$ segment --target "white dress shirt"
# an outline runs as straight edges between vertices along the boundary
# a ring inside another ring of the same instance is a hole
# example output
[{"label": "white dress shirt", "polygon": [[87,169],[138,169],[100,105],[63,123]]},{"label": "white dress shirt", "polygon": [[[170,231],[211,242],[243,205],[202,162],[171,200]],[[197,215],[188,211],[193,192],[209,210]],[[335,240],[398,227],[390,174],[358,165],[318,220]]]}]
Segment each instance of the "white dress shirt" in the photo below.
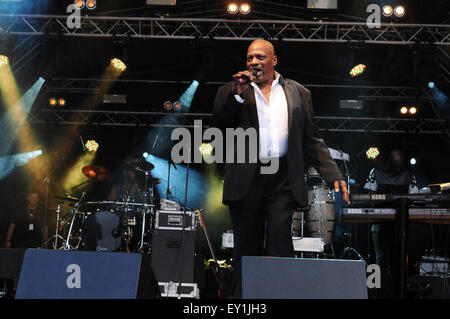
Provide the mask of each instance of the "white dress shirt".
[{"label": "white dress shirt", "polygon": [[[256,83],[252,82],[251,84],[254,88],[255,100],[256,102],[259,126],[260,145],[259,158],[264,159],[274,157],[281,157],[286,155],[288,146],[288,111],[287,102],[284,90],[279,82],[280,74],[275,71],[275,78],[272,83],[270,97],[269,101],[267,101]],[[239,95],[235,95],[238,102],[243,103],[244,101]]]}]

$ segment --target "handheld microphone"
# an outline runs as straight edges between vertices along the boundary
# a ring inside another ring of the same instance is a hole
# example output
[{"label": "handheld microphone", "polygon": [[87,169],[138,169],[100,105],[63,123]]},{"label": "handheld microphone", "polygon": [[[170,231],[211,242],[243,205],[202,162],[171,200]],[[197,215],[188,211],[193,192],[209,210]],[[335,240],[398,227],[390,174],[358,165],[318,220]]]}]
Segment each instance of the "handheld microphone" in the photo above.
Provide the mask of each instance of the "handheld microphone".
[{"label": "handheld microphone", "polygon": [[[236,85],[244,84],[248,82],[249,80],[250,79],[246,76],[242,76],[238,78],[234,81]],[[253,76],[256,76],[257,72],[257,70],[253,70],[252,73]]]}]

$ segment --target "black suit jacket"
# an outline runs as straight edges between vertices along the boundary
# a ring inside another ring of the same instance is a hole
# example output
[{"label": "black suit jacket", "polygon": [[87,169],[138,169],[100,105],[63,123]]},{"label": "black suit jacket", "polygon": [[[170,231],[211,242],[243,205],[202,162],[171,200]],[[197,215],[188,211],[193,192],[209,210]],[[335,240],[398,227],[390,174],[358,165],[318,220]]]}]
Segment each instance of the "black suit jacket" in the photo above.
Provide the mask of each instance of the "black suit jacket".
[{"label": "black suit jacket", "polygon": [[[288,168],[290,184],[295,197],[301,206],[307,206],[308,202],[306,185],[304,176],[305,170],[305,160],[316,169],[330,187],[335,181],[343,178],[325,143],[318,133],[313,124],[313,111],[310,91],[295,81],[280,77],[279,81],[283,88],[286,96],[288,108]],[[226,128],[240,128],[247,129],[253,126],[259,134],[258,116],[254,93],[254,89],[251,85],[242,95],[244,100],[242,104],[238,102],[231,91],[232,83],[230,82],[219,88],[215,100],[213,109],[214,125],[224,132]],[[223,203],[228,204],[232,201],[241,200],[247,192],[259,164],[248,162],[244,163],[225,163]],[[227,142],[227,152],[234,146]],[[259,141],[258,143],[258,155],[259,153]]]}]

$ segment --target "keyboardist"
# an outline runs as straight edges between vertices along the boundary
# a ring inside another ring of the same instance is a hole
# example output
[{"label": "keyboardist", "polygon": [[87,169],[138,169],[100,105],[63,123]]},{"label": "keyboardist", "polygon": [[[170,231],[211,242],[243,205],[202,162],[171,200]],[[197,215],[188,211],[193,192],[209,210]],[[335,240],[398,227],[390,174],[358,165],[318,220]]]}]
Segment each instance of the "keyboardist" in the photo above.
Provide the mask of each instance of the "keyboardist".
[{"label": "keyboardist", "polygon": [[[415,176],[411,170],[405,164],[405,156],[403,150],[398,148],[392,148],[380,166],[372,169],[369,174],[364,187],[368,191],[376,193],[388,193],[395,194],[418,193],[419,189],[417,185]],[[395,296],[394,287],[395,280],[394,275],[396,273],[395,269],[394,242],[395,238],[394,225],[392,222],[385,222],[371,225],[371,231],[372,239],[377,263],[380,267],[382,272],[381,292],[380,297],[385,298],[392,298]]]}]

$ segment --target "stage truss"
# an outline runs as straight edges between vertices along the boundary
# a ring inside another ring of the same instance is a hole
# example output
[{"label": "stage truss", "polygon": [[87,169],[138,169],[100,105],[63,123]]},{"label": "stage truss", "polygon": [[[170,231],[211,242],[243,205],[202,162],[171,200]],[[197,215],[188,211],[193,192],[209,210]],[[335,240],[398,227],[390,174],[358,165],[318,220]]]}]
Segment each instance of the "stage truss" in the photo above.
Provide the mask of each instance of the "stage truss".
[{"label": "stage truss", "polygon": [[[196,120],[201,120],[201,124],[203,128],[207,128],[211,125],[212,115],[209,113],[183,113],[149,112],[113,111],[105,110],[61,110],[43,109],[41,110],[32,110],[29,114],[28,120],[30,124],[63,125],[78,125],[94,127],[110,126],[108,127],[164,127],[171,128],[182,127],[193,128]],[[419,119],[352,117],[336,117],[316,116],[314,122],[315,125],[319,131],[338,132],[371,133],[445,134],[444,128],[445,120],[439,119]],[[168,123],[162,119],[168,116],[173,117],[172,123]]]},{"label": "stage truss", "polygon": [[253,40],[259,38],[298,42],[324,42],[339,43],[358,42],[370,44],[384,44],[405,45],[421,43],[442,46],[450,45],[450,25],[412,24],[380,24],[380,28],[371,28],[364,22],[291,21],[279,20],[244,20],[188,18],[149,18],[141,17],[81,16],[79,28],[70,29],[67,24],[69,16],[40,15],[0,14],[0,32],[12,35],[27,35],[32,36],[55,35],[82,37],[119,37],[173,39],[208,39],[212,38],[216,40]]}]

